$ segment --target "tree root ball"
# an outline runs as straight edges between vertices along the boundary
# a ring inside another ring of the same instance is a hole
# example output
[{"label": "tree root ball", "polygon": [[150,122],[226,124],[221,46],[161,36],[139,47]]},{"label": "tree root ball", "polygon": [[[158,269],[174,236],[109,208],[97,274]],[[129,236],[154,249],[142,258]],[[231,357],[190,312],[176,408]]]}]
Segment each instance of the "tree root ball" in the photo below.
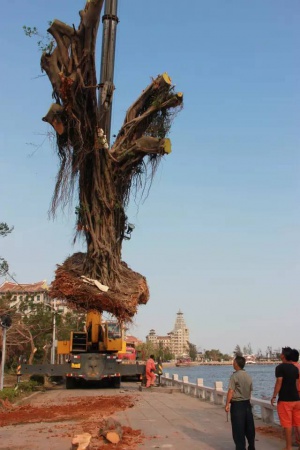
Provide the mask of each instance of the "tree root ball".
[{"label": "tree root ball", "polygon": [[82,276],[89,276],[83,272],[83,270],[86,255],[83,253],[76,253],[64,261],[63,265],[58,265],[57,269],[55,273],[55,278],[50,287],[49,295],[54,298],[65,300],[71,308],[81,310],[88,310],[93,309],[110,313],[122,321],[130,321],[137,311],[139,305],[148,303],[149,298],[149,291],[146,278],[138,273],[131,270],[126,263],[121,262],[118,274],[119,279],[113,287],[109,287],[107,292],[100,291],[96,286],[88,284],[82,280]]}]

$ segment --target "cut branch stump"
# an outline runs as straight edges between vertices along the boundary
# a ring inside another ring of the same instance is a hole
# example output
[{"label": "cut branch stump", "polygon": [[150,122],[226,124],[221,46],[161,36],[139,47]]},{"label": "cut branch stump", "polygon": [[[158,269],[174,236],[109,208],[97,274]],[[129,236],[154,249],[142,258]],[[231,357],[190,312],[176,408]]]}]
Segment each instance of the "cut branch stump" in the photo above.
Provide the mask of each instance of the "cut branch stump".
[{"label": "cut branch stump", "polygon": [[123,434],[121,424],[112,418],[108,418],[106,421],[105,425],[99,430],[99,435],[104,437],[107,441],[114,444],[118,444],[122,438]]},{"label": "cut branch stump", "polygon": [[89,446],[92,436],[90,433],[85,433],[77,435],[72,439],[72,450],[88,450]]}]

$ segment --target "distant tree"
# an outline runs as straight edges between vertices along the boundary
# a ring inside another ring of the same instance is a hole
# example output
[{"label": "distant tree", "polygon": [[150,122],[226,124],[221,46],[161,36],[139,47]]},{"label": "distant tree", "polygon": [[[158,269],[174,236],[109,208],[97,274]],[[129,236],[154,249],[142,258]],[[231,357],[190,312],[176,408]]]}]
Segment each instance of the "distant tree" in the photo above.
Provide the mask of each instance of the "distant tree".
[{"label": "distant tree", "polygon": [[171,349],[167,346],[164,345],[163,342],[159,342],[158,345],[158,346],[153,347],[153,353],[155,357],[156,361],[159,357],[163,361],[165,361],[173,359],[174,355],[172,354]]},{"label": "distant tree", "polygon": [[[27,296],[12,307],[11,304],[14,302],[11,294],[7,294],[0,298],[0,316],[8,314],[12,320],[12,325],[7,332],[7,351],[6,366],[9,368],[15,366],[20,355],[26,356],[28,363],[31,364],[36,360],[38,362],[49,362],[50,358],[50,350],[52,346],[53,332],[53,309],[42,303],[35,303],[33,297]],[[86,314],[75,312],[70,312],[63,314],[56,312],[56,336],[58,340],[69,340],[71,331],[78,331],[83,330]]]},{"label": "distant tree", "polygon": [[13,231],[14,227],[12,227],[10,228],[6,223],[2,222],[1,224],[0,222],[0,236],[4,237],[6,236]]},{"label": "distant tree", "polygon": [[168,361],[174,359],[175,359],[175,355],[172,352],[170,348],[171,347],[166,346],[165,348],[164,346],[164,354],[163,361]]},{"label": "distant tree", "polygon": [[136,349],[140,356],[140,359],[144,361],[145,360],[147,360],[151,354],[155,354],[156,349],[152,342],[145,342],[147,343],[142,343],[137,346]]},{"label": "distant tree", "polygon": [[[7,294],[5,295],[0,297],[0,316],[3,316],[9,314],[12,319],[13,316],[13,311],[10,311],[9,304],[11,300],[12,296],[11,294]],[[7,331],[7,336],[6,357],[6,364],[13,357],[13,353],[9,347],[9,336],[13,327],[10,327]],[[2,347],[2,334],[0,331],[0,347]],[[13,326],[14,324],[14,319],[13,321]],[[0,329],[1,331],[1,326]]]},{"label": "distant tree", "polygon": [[12,326],[7,331],[7,354],[6,365],[9,367],[13,365],[21,354],[29,355],[29,358],[32,362],[36,349],[34,339],[30,327],[23,321],[24,315],[18,309],[16,305],[12,307],[10,306],[13,299],[11,294],[7,294],[0,299],[0,315],[10,314],[9,315],[12,321]]},{"label": "distant tree", "polygon": [[238,345],[236,345],[234,352],[235,357],[236,356],[244,354],[243,353],[240,346]]},{"label": "distant tree", "polygon": [[[0,276],[4,276],[7,274],[9,270],[9,266],[7,262],[4,258],[0,257]],[[0,222],[0,236],[5,237],[10,233],[13,231],[13,227],[10,228],[6,223],[2,222],[1,224]]]},{"label": "distant tree", "polygon": [[273,354],[272,347],[273,346],[268,346],[266,350],[266,357],[267,359],[271,359],[272,357],[272,352]]},{"label": "distant tree", "polygon": [[252,348],[251,343],[248,343],[248,345],[243,347],[243,353],[245,354],[252,355],[253,351]]},{"label": "distant tree", "polygon": [[197,357],[197,349],[196,345],[189,342],[188,341],[189,351],[189,355],[193,362],[194,361],[195,361]]},{"label": "distant tree", "polygon": [[259,348],[257,351],[256,358],[259,360],[263,358],[262,350]]},{"label": "distant tree", "polygon": [[[29,337],[30,347],[30,354],[28,359],[29,363],[32,363],[34,358],[39,361],[45,358],[45,349],[50,349],[52,343],[53,323],[53,310],[43,303],[34,303],[34,297],[30,296],[26,296],[25,299],[21,300],[18,305],[18,312],[22,315],[23,333],[26,331],[25,335]],[[60,321],[60,317],[56,317],[57,326]]]},{"label": "distant tree", "polygon": [[59,318],[57,326],[57,340],[69,340],[71,331],[83,331],[86,319],[86,313],[80,313],[76,311],[70,311],[65,314],[60,314],[56,316]]},{"label": "distant tree", "polygon": [[160,341],[158,344],[158,348],[157,346],[155,353],[156,358],[160,357],[163,361],[164,357],[164,347],[163,342]]},{"label": "distant tree", "polygon": [[219,349],[212,349],[210,350],[206,350],[204,356],[205,354],[205,358],[214,361],[221,361],[223,359],[223,355],[220,351]]}]

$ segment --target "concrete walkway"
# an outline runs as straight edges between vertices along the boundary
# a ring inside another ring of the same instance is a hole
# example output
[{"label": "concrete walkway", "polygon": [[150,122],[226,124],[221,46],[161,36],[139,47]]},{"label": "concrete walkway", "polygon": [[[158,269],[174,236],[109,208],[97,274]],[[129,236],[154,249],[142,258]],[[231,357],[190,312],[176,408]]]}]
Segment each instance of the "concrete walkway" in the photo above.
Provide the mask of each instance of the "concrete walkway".
[{"label": "concrete walkway", "polygon": [[[141,430],[145,437],[144,441],[135,449],[210,450],[235,450],[231,434],[231,424],[226,419],[226,414],[223,408],[179,392],[167,393],[165,388],[153,388],[152,391],[146,390],[139,391],[138,383],[123,383],[120,390],[105,389],[67,390],[61,388],[41,393],[37,393],[26,400],[33,405],[56,404],[58,394],[65,402],[69,399],[79,398],[91,396],[132,395],[135,400],[133,407],[113,415],[123,426],[129,426],[134,430]],[[38,423],[29,423],[0,427],[0,450],[69,450],[71,437],[86,430],[84,424],[77,420],[57,422],[43,422],[43,417]],[[280,450],[284,448],[284,442],[277,438],[268,437],[257,432],[257,441],[256,450]],[[263,426],[262,422],[258,419],[255,426]],[[124,446],[127,450],[129,446]]]},{"label": "concrete walkway", "polygon": [[[141,429],[146,437],[145,441],[139,445],[138,449],[166,448],[180,450],[234,450],[235,446],[232,439],[230,417],[228,423],[224,409],[220,406],[216,406],[181,393],[165,393],[159,388],[154,388],[151,392],[144,390],[137,395],[138,401],[134,407],[119,413],[115,416],[122,424],[137,429]],[[257,432],[256,441],[256,450],[278,450],[284,448],[284,441],[280,439],[266,436]],[[260,420],[256,420],[256,426],[264,426]]]}]

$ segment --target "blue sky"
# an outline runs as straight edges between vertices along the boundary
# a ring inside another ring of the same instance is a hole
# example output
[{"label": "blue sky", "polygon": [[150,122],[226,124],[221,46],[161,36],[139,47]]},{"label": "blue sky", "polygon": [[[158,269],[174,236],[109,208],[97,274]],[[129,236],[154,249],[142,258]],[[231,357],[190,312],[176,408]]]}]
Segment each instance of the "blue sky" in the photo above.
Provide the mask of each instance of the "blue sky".
[{"label": "blue sky", "polygon": [[[147,199],[138,203],[132,200],[128,212],[129,220],[136,226],[131,239],[123,244],[123,258],[132,268],[147,277],[151,294],[149,304],[141,307],[131,329],[131,333],[143,339],[153,327],[160,336],[172,330],[179,308],[183,311],[192,342],[203,349],[217,348],[230,353],[236,346],[251,343],[254,350],[289,345],[299,348],[300,222],[300,173],[299,132],[300,92],[299,31],[300,5],[298,1],[260,0],[191,0],[184,2],[173,0],[119,0],[114,102],[112,132],[118,132],[127,109],[153,77],[167,70],[178,90],[184,92],[184,109],[175,119],[170,136],[174,151],[163,159]],[[48,126],[41,120],[51,104],[51,87],[47,77],[41,77],[39,52],[35,40],[24,37],[22,25],[35,26],[44,34],[48,21],[57,18],[69,24],[79,24],[78,12],[84,5],[84,1],[11,0],[2,7],[3,20],[0,37],[2,53],[0,151],[1,220],[16,227],[11,235],[1,240],[0,255],[6,257],[17,280],[22,283],[53,279],[55,267],[81,246],[72,244],[75,220],[74,205],[59,213],[54,222],[47,215],[53,191],[58,162],[53,146],[47,138]]]}]

